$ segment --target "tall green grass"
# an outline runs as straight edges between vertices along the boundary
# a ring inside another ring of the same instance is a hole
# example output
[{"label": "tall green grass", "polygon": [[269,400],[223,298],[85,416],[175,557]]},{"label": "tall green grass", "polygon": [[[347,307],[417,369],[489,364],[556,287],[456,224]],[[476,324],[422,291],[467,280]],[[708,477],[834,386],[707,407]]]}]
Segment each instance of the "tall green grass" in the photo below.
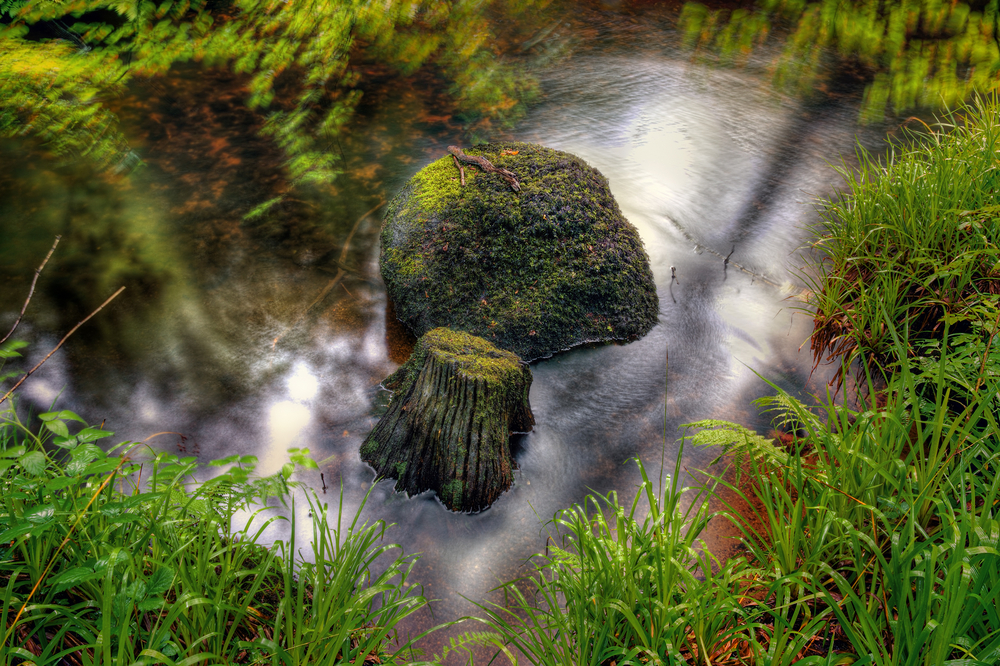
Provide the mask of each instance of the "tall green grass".
[{"label": "tall green grass", "polygon": [[[879,403],[856,410],[830,399],[815,411],[782,391],[758,404],[775,412],[777,426],[796,435],[785,445],[723,420],[692,423],[691,445],[720,446],[735,468],[698,489],[681,489],[675,476],[663,494],[656,492],[639,461],[642,483],[633,502],[622,504],[615,493],[590,497],[584,504],[558,513],[552,523],[563,542],[536,557],[534,570],[524,578],[504,584],[505,604],[483,609],[498,643],[512,656],[533,664],[878,664],[1000,664],[1000,479],[1000,432],[995,399],[982,399],[955,410],[948,370],[961,353],[944,341],[942,356],[923,358],[918,371],[900,365]],[[712,518],[732,521],[741,531],[745,555],[725,562],[715,561],[698,540]],[[1000,378],[977,377],[982,396],[1000,396]],[[724,487],[731,498],[716,515],[709,512],[709,496]],[[896,337],[897,352],[904,353],[907,338]],[[761,506],[761,515],[749,515],[746,506]],[[927,398],[927,382],[935,389]]]},{"label": "tall green grass", "polygon": [[[88,426],[71,411],[41,413],[42,433],[25,425],[9,407],[0,417],[0,664],[197,664],[246,663],[274,665],[408,663],[411,641],[396,642],[396,625],[427,602],[408,581],[415,559],[384,543],[385,523],[362,524],[356,514],[347,522],[339,511],[332,525],[327,505],[308,488],[297,488],[294,496],[286,474],[260,478],[253,474],[254,457],[237,455],[214,463],[220,473],[200,482],[195,459],[160,453],[141,463],[139,447],[107,453],[95,444],[112,433]],[[265,530],[284,517],[271,508],[290,501],[291,539],[266,545]],[[311,538],[304,539],[295,517],[294,497],[304,497],[311,511]],[[313,554],[306,562],[301,551]]]},{"label": "tall green grass", "polygon": [[746,649],[760,612],[741,603],[742,592],[754,574],[741,559],[721,565],[700,545],[699,536],[711,517],[704,492],[682,490],[675,475],[665,493],[659,494],[639,461],[642,483],[632,503],[622,505],[615,493],[592,496],[582,505],[559,512],[552,523],[561,544],[536,557],[535,568],[529,576],[502,585],[506,603],[483,608],[489,623],[503,641],[534,664],[593,665],[616,663],[676,663],[694,659],[708,664],[722,655]]},{"label": "tall green grass", "polygon": [[897,361],[890,329],[905,325],[910,329],[912,343],[921,338],[940,339],[945,319],[983,324],[995,320],[994,296],[1000,293],[1000,170],[996,155],[1000,149],[1000,104],[994,95],[948,116],[947,121],[920,133],[909,133],[882,161],[863,149],[858,152],[860,168],[841,168],[847,187],[836,197],[820,202],[824,220],[818,229],[821,263],[811,272],[812,292],[809,304],[816,309],[812,349],[817,363],[825,359],[868,362],[870,369],[885,368]]}]

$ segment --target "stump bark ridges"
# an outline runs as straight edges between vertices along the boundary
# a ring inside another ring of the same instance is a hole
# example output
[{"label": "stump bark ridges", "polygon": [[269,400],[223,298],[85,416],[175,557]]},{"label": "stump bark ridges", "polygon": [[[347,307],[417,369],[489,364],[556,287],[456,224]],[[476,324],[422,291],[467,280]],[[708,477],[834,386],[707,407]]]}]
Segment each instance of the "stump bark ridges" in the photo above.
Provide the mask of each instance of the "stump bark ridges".
[{"label": "stump bark ridges", "polygon": [[509,442],[511,433],[529,431],[535,422],[527,400],[532,377],[530,371],[515,354],[498,349],[484,339],[438,327],[421,337],[410,359],[382,384],[396,392],[387,411],[362,445],[361,456],[381,476],[397,479],[396,490],[413,495],[429,489],[434,490],[449,509],[456,511],[478,511],[486,508],[512,485],[514,464]]}]

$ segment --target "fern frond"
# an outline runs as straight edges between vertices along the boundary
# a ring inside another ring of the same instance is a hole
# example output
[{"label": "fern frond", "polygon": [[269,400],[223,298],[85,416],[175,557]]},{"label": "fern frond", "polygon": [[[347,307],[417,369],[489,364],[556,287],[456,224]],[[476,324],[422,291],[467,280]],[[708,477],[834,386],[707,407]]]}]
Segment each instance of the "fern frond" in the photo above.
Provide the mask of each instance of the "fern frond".
[{"label": "fern frond", "polygon": [[785,468],[789,466],[789,454],[775,446],[772,441],[741,425],[723,420],[708,419],[684,425],[700,430],[690,438],[694,445],[708,447],[721,447],[722,452],[713,464],[726,455],[732,454],[737,469],[741,468],[744,461],[749,456],[760,463],[773,468]]},{"label": "fern frond", "polygon": [[513,665],[518,663],[507,647],[502,636],[492,632],[465,632],[459,636],[450,638],[441,655],[434,655],[431,661],[425,662],[412,662],[411,666],[427,666],[441,664],[451,653],[461,653],[469,656],[469,663],[472,663],[472,650],[476,648],[496,648],[504,653]]},{"label": "fern frond", "polygon": [[755,405],[763,410],[775,414],[772,422],[775,426],[787,432],[793,432],[803,429],[810,433],[815,433],[824,429],[824,425],[808,407],[800,401],[783,391],[779,391],[776,395],[761,397],[754,401]]},{"label": "fern frond", "polygon": [[21,7],[25,4],[26,0],[0,0],[0,16],[9,16],[13,17]]}]

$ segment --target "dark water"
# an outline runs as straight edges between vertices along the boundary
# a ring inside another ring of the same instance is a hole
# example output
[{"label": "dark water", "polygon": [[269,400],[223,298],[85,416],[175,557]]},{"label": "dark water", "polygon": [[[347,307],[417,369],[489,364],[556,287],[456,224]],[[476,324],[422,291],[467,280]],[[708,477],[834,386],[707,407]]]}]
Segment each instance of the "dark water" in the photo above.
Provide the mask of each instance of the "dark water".
[{"label": "dark water", "polygon": [[[343,154],[348,172],[334,186],[292,195],[258,221],[241,219],[253,206],[288,191],[277,149],[255,135],[261,119],[242,108],[240,81],[229,74],[182,68],[168,79],[140,85],[120,107],[123,124],[147,166],[114,183],[80,170],[56,168],[25,145],[4,145],[0,178],[0,324],[10,325],[23,300],[34,269],[58,233],[64,238],[41,280],[21,332],[35,359],[121,284],[126,293],[74,336],[22,389],[23,403],[71,409],[131,440],[150,439],[153,447],[197,453],[206,459],[237,453],[257,454],[262,472],[277,471],[291,446],[308,447],[321,463],[333,505],[342,479],[346,514],[354,513],[374,475],[358,458],[358,446],[370,428],[378,383],[404,359],[410,341],[392,320],[377,265],[380,206],[414,173],[460,140],[460,130],[438,81],[373,78],[351,132],[331,148]],[[421,614],[414,628],[468,614],[496,583],[522,572],[526,558],[545,547],[545,520],[593,491],[617,490],[630,499],[639,476],[630,458],[640,456],[655,478],[663,455],[672,469],[680,424],[711,416],[766,429],[749,401],[772,391],[765,379],[798,395],[821,390],[829,373],[821,369],[810,378],[811,361],[803,345],[812,322],[798,309],[804,285],[796,276],[814,195],[829,193],[839,179],[827,164],[854,150],[856,106],[851,96],[804,103],[773,93],[765,76],[749,71],[712,71],[677,53],[668,15],[607,12],[559,28],[576,41],[575,55],[540,73],[545,97],[508,136],[578,154],[605,174],[625,215],[639,229],[651,260],[661,302],[660,324],[643,339],[628,345],[577,349],[533,365],[531,403],[538,425],[521,442],[515,486],[489,510],[476,515],[450,514],[430,493],[407,499],[383,481],[373,490],[365,515],[398,524],[390,537],[422,557],[413,576],[436,602],[433,619]],[[691,469],[706,466],[713,452],[686,450],[683,463]],[[301,478],[319,489],[318,474]]]}]

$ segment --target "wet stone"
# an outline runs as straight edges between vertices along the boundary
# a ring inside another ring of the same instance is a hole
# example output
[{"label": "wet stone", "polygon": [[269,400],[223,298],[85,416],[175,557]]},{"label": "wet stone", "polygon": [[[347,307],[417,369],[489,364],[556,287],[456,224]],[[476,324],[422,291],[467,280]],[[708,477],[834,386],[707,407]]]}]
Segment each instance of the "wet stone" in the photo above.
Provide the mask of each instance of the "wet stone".
[{"label": "wet stone", "polygon": [[529,362],[584,343],[634,339],[647,333],[658,321],[658,299],[647,256],[637,231],[624,217],[610,191],[607,180],[597,170],[571,154],[528,143],[494,143],[466,149],[466,155],[486,157],[494,166],[514,172],[521,186],[517,193],[499,176],[464,163],[465,185],[461,184],[459,168],[450,154],[420,170],[388,205],[381,237],[381,272],[400,321],[417,337],[438,326],[478,335]]}]

